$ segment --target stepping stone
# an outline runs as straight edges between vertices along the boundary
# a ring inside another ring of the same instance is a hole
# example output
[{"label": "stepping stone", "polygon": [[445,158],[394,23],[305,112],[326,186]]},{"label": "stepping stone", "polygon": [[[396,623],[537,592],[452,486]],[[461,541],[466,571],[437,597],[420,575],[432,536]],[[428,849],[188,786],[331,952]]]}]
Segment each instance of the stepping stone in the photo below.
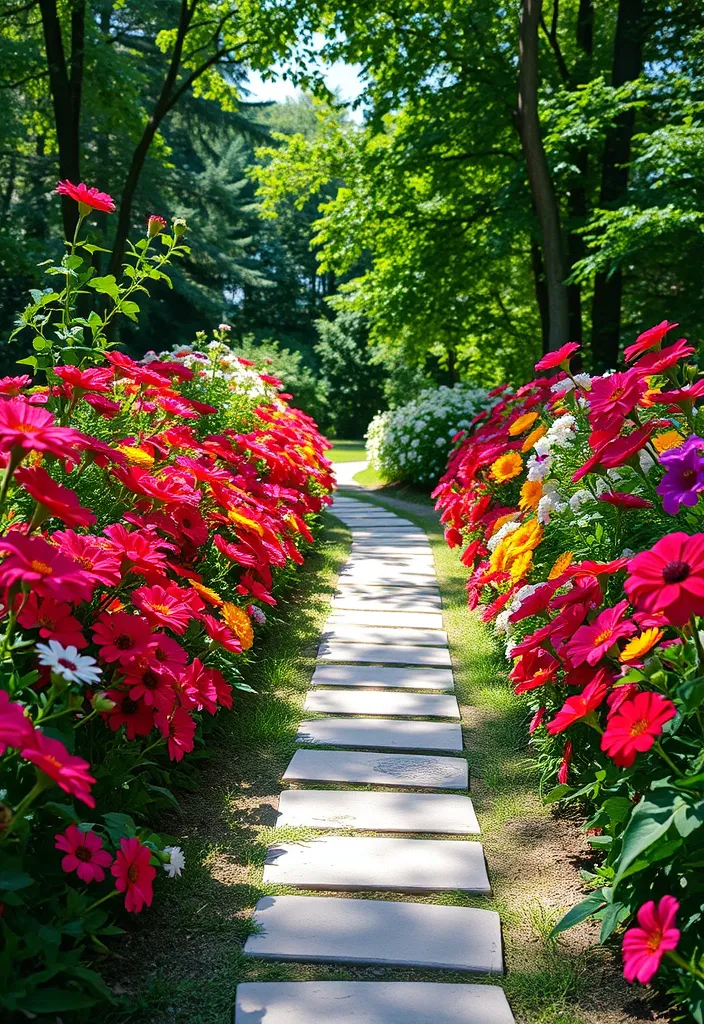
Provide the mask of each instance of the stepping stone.
[{"label": "stepping stone", "polygon": [[346,625],[365,625],[383,627],[398,627],[422,630],[442,629],[443,623],[441,613],[392,612],[366,611],[349,609],[333,612],[326,622],[325,629]]},{"label": "stepping stone", "polygon": [[369,574],[360,570],[353,572],[347,572],[343,569],[340,575],[339,582],[381,587],[402,587],[414,589],[426,585],[434,576],[391,569],[385,574]]},{"label": "stepping stone", "polygon": [[382,522],[393,523],[401,523],[405,525],[411,525],[408,520],[401,519],[393,513],[371,510],[369,511],[339,511],[335,513],[344,523],[352,525],[358,525],[364,523]]},{"label": "stepping stone", "polygon": [[432,579],[436,578],[435,570],[430,559],[426,560],[420,559],[401,559],[397,561],[368,558],[351,558],[342,568],[341,575],[361,575],[367,578],[379,575],[406,573],[426,576]]},{"label": "stepping stone", "polygon": [[392,543],[380,543],[378,538],[371,538],[363,540],[353,540],[351,547],[351,556],[377,557],[392,556],[415,557],[422,556],[432,558],[432,550],[429,544],[412,540],[396,541]]},{"label": "stepping stone", "polygon": [[377,594],[372,590],[361,593],[353,587],[349,590],[342,590],[332,598],[331,604],[334,610],[346,609],[351,610],[383,610],[425,612],[434,612],[440,609],[441,603],[439,594],[427,593],[417,590],[410,593],[404,589],[399,587],[386,590],[380,587]]},{"label": "stepping stone", "polygon": [[289,826],[325,829],[344,828],[370,831],[465,835],[481,833],[471,799],[460,794],[312,790],[290,790],[280,793],[277,826]]},{"label": "stepping stone", "polygon": [[425,647],[397,644],[392,645],[376,644],[347,644],[322,642],[318,652],[318,660],[350,663],[361,662],[379,664],[417,665],[439,667],[452,667],[448,648]]},{"label": "stepping stone", "polygon": [[468,789],[468,767],[465,758],[349,751],[297,750],[283,775],[284,781],[338,782],[350,784],[358,783],[391,787],[401,787],[464,790]]},{"label": "stepping stone", "polygon": [[456,698],[451,695],[404,693],[377,691],[342,690],[336,691],[315,690],[308,693],[304,706],[304,711],[327,714],[360,715],[415,716],[449,718],[460,720],[459,709]]},{"label": "stepping stone", "polygon": [[350,665],[318,665],[315,669],[311,682],[312,687],[328,686],[333,687],[384,688],[389,687],[414,690],[454,691],[454,685],[452,670],[440,669],[385,667]]},{"label": "stepping stone", "polygon": [[406,585],[403,591],[399,591],[397,585],[383,589],[376,584],[365,582],[358,582],[347,580],[339,580],[335,596],[367,596],[377,598],[381,595],[396,598],[406,596],[411,600],[414,595],[418,595],[425,600],[429,597],[440,599],[440,592],[436,581],[427,578],[421,586],[414,586]]},{"label": "stepping stone", "polygon": [[277,982],[243,983],[237,986],[235,1024],[430,1024],[516,1024],[502,989],[498,986],[423,982],[315,982]]},{"label": "stepping stone", "polygon": [[257,903],[253,920],[263,931],[247,938],[244,948],[245,955],[273,960],[332,963],[356,963],[434,968],[501,974],[503,967],[499,914],[489,910],[418,903],[302,896],[266,896]]},{"label": "stepping stone", "polygon": [[487,895],[491,893],[481,843],[458,840],[363,837],[322,836],[305,842],[283,842],[268,847],[263,876],[263,882],[315,890],[355,892],[361,891],[434,892],[468,892]]},{"label": "stepping stone", "polygon": [[376,719],[366,718],[327,718],[300,722],[295,741],[300,744],[305,744],[378,750],[438,751],[462,752],[462,733],[459,724],[433,721]]},{"label": "stepping stone", "polygon": [[364,626],[334,623],[331,627],[327,623],[321,638],[326,642],[390,644],[404,644],[414,646],[447,646],[448,640],[446,632],[441,629],[429,629],[376,626]]}]

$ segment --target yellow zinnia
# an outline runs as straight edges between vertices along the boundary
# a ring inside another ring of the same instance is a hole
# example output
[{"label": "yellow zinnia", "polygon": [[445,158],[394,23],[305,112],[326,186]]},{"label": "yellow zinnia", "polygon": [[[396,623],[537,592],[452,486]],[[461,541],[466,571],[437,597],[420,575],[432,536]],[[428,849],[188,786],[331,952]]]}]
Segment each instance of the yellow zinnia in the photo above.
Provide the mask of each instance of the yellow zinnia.
[{"label": "yellow zinnia", "polygon": [[257,522],[245,516],[241,513],[233,509],[229,509],[227,514],[230,521],[238,525],[241,525],[252,530],[261,536],[263,535],[264,531],[262,526]]},{"label": "yellow zinnia", "polygon": [[543,492],[542,483],[539,481],[526,481],[521,488],[519,506],[524,509],[537,507]]},{"label": "yellow zinnia", "polygon": [[510,513],[500,517],[496,520],[487,536],[493,536],[508,522],[514,521],[518,513]]},{"label": "yellow zinnia", "polygon": [[552,580],[559,578],[569,567],[572,563],[573,559],[573,553],[569,551],[560,555],[556,560],[549,572],[547,579]]},{"label": "yellow zinnia", "polygon": [[140,467],[149,468],[154,465],[154,458],[142,449],[134,446],[126,445],[121,445],[116,447],[126,458],[129,463]]},{"label": "yellow zinnia", "polygon": [[217,592],[201,583],[193,580],[189,580],[190,586],[202,597],[215,606],[220,606],[224,604],[223,600]]},{"label": "yellow zinnia", "polygon": [[652,439],[652,442],[659,455],[665,451],[679,447],[684,443],[684,438],[676,429],[672,429],[660,434],[656,434]]},{"label": "yellow zinnia", "polygon": [[620,655],[621,662],[628,662],[639,659],[651,650],[659,641],[663,635],[664,630],[656,628],[649,628],[637,636],[632,638],[625,646]]},{"label": "yellow zinnia", "polygon": [[504,483],[509,481],[519,475],[523,469],[523,462],[520,455],[516,452],[510,452],[496,459],[490,469],[490,475],[497,483]]},{"label": "yellow zinnia", "polygon": [[538,412],[530,412],[524,414],[516,419],[510,426],[508,430],[510,436],[516,436],[522,433],[533,425],[533,424],[538,417]]},{"label": "yellow zinnia", "polygon": [[519,557],[514,560],[510,568],[510,573],[513,581],[516,582],[527,576],[532,566],[533,555],[532,551],[527,551],[522,553]]},{"label": "yellow zinnia", "polygon": [[222,620],[235,634],[241,642],[243,650],[247,650],[251,648],[253,644],[254,636],[250,619],[246,612],[231,602],[224,602],[222,606],[221,613]]},{"label": "yellow zinnia", "polygon": [[541,424],[533,430],[528,436],[523,443],[521,450],[524,454],[527,452],[533,447],[537,441],[547,433],[547,427]]}]

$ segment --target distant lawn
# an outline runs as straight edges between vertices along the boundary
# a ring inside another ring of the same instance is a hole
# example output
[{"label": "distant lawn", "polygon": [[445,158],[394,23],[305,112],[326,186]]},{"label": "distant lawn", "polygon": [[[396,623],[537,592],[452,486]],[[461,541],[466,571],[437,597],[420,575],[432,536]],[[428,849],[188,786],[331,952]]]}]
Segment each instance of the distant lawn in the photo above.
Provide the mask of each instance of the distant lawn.
[{"label": "distant lawn", "polygon": [[362,461],[366,461],[367,456],[364,441],[362,440],[349,440],[333,439],[333,443],[334,447],[327,453],[328,458],[334,463]]}]

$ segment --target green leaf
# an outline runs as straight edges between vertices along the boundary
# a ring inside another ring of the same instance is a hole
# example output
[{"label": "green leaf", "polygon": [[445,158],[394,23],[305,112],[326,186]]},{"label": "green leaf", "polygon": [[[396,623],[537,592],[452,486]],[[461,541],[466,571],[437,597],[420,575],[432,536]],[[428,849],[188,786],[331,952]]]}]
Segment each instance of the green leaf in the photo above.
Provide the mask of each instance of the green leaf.
[{"label": "green leaf", "polygon": [[81,257],[76,254],[65,256],[63,262],[65,267],[71,270],[75,270],[83,265],[83,261]]},{"label": "green leaf", "polygon": [[51,341],[47,339],[38,336],[33,339],[32,344],[35,351],[43,351],[51,348]]},{"label": "green leaf", "polygon": [[33,368],[36,373],[38,366],[38,362],[36,356],[29,356],[24,358],[17,360],[17,363],[21,365],[27,365]]},{"label": "green leaf", "polygon": [[60,818],[74,824],[78,825],[82,818],[77,814],[75,809],[72,805],[64,804],[52,801],[48,801],[43,805],[44,809],[56,814]]},{"label": "green leaf", "polygon": [[609,818],[612,827],[627,819],[633,809],[633,804],[631,800],[626,797],[617,797],[609,798],[603,802],[602,809]]},{"label": "green leaf", "polygon": [[76,991],[67,990],[53,987],[38,990],[25,997],[19,1004],[22,1010],[32,1013],[56,1013],[87,1008],[95,1005],[96,999],[90,995]]},{"label": "green leaf", "polygon": [[25,888],[33,884],[34,879],[24,872],[20,871],[5,870],[0,872],[0,890],[7,891],[17,891]]},{"label": "green leaf", "polygon": [[105,276],[92,278],[88,283],[90,287],[100,293],[108,294],[112,298],[116,300],[119,296],[119,289],[114,275],[109,275]]},{"label": "green leaf", "polygon": [[624,834],[622,848],[618,863],[618,869],[614,884],[616,885],[629,865],[644,851],[665,835],[673,822],[675,812],[682,801],[681,796],[671,789],[663,789],[643,797],[635,809]]},{"label": "green leaf", "polygon": [[553,788],[544,798],[543,802],[546,804],[550,804],[558,801],[568,794],[572,792],[573,787],[566,784],[562,784]]},{"label": "green leaf", "polygon": [[601,890],[592,894],[565,914],[565,915],[551,931],[549,938],[552,938],[590,917],[603,907],[606,902]]},{"label": "green leaf", "polygon": [[625,904],[618,902],[608,904],[602,911],[597,914],[602,923],[600,934],[600,942],[604,943],[618,925],[630,915],[630,908]]},{"label": "green leaf", "polygon": [[130,319],[136,322],[140,308],[137,303],[126,299],[120,306],[120,312],[127,316]]},{"label": "green leaf", "polygon": [[704,800],[701,800],[693,805],[683,804],[676,812],[674,818],[674,824],[681,837],[686,838],[704,823]]},{"label": "green leaf", "polygon": [[108,833],[113,843],[117,845],[121,838],[126,837],[131,838],[136,836],[136,828],[134,820],[129,815],[116,812],[111,812],[104,815],[103,816]]}]

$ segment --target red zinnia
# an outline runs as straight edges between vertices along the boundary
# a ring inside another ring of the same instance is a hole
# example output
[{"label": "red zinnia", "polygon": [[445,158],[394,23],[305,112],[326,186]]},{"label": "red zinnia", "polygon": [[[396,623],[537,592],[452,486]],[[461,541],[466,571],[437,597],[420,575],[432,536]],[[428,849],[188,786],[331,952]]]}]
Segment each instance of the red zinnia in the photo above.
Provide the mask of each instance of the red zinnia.
[{"label": "red zinnia", "polygon": [[633,494],[624,492],[609,491],[602,493],[598,499],[619,508],[632,509],[648,509],[654,507],[652,502],[648,500]]},{"label": "red zinnia", "polygon": [[210,615],[202,614],[201,619],[208,634],[213,641],[232,653],[241,653],[243,649],[240,641],[233,631]]},{"label": "red zinnia", "polygon": [[113,213],[116,207],[112,197],[94,187],[89,187],[82,183],[75,185],[67,180],[59,182],[56,190],[58,194],[67,196],[77,202],[82,216],[84,216],[92,209],[102,212]]},{"label": "red zinnia", "polygon": [[658,351],[649,352],[635,363],[634,368],[645,376],[657,375],[672,367],[682,359],[694,353],[695,349],[684,339],[680,339],[665,349]]},{"label": "red zinnia", "polygon": [[114,702],[115,707],[104,715],[107,720],[111,730],[115,732],[124,724],[127,740],[134,740],[138,736],[147,736],[154,727],[154,710],[143,701],[133,699],[127,692],[111,690],[107,692],[108,698]]},{"label": "red zinnia", "polygon": [[105,877],[104,869],[112,864],[112,855],[103,848],[103,841],[93,830],[81,831],[77,826],[72,824],[64,832],[55,835],[55,848],[65,852],[61,862],[62,870],[67,873],[75,871],[82,882],[89,883],[94,881],[101,882]]},{"label": "red zinnia", "polygon": [[61,789],[85,803],[91,808],[95,807],[95,801],[90,794],[90,788],[96,780],[89,772],[90,765],[82,758],[70,755],[62,742],[45,735],[38,730],[34,730],[25,747],[21,751],[21,756],[32,763],[56,783]]},{"label": "red zinnia", "polygon": [[547,708],[541,706],[536,711],[529,725],[529,735],[533,735],[541,725],[546,709]]},{"label": "red zinnia", "polygon": [[649,750],[653,745],[657,737],[661,735],[663,725],[676,715],[676,708],[670,700],[655,692],[644,692],[638,694],[630,700],[624,701],[610,717],[601,742],[601,748],[620,767],[629,767],[634,763],[637,753]]},{"label": "red zinnia", "polygon": [[52,597],[39,598],[35,593],[31,592],[18,617],[19,624],[25,628],[38,628],[40,636],[44,639],[54,639],[64,647],[73,645],[80,650],[88,645],[81,631],[81,624],[71,613],[71,605],[66,602],[58,602]]},{"label": "red zinnia", "polygon": [[109,390],[113,382],[114,374],[110,369],[103,367],[95,367],[84,369],[71,365],[53,366],[53,372],[78,392],[104,392]]},{"label": "red zinnia", "polygon": [[176,707],[170,717],[159,711],[155,717],[156,725],[166,739],[170,760],[181,761],[186,753],[193,750],[196,722],[183,707]]},{"label": "red zinnia", "polygon": [[515,684],[515,692],[518,694],[535,689],[547,683],[553,679],[560,667],[559,661],[542,648],[536,648],[523,655],[511,671],[509,677]]},{"label": "red zinnia", "polygon": [[128,912],[139,913],[145,905],[150,906],[153,899],[153,881],[156,876],[156,869],[150,864],[151,854],[148,848],[144,846],[138,838],[122,838],[111,871],[116,880],[115,886],[118,891],[125,893],[125,907]]},{"label": "red zinnia", "polygon": [[651,899],[638,910],[637,918],[639,927],[629,928],[624,935],[622,945],[624,965],[624,977],[630,983],[637,981],[646,985],[658,971],[663,956],[667,951],[676,949],[680,938],[680,932],[674,925],[680,904],[672,895],[664,895],[657,905]]},{"label": "red zinnia", "polygon": [[621,637],[631,636],[636,630],[636,626],[629,620],[622,621],[628,603],[625,599],[612,608],[605,609],[592,624],[580,626],[565,647],[565,652],[573,666],[578,666],[586,662],[593,667]]},{"label": "red zinnia", "polygon": [[629,575],[624,584],[624,588],[631,602],[638,608],[648,612],[662,612],[668,623],[678,626],[684,625],[692,615],[704,615],[704,534],[688,535],[682,532],[676,532],[661,538],[650,551],[642,552],[632,558],[629,564]]},{"label": "red zinnia", "polygon": [[[52,517],[58,518],[70,526],[88,526],[96,523],[96,516],[88,509],[82,506],[75,492],[55,481],[42,466],[28,468],[22,467],[16,472],[16,480],[43,509],[38,521]],[[34,524],[38,524],[35,516]]]},{"label": "red zinnia", "polygon": [[123,667],[137,654],[142,653],[149,645],[152,639],[151,628],[146,618],[122,612],[116,612],[111,614],[103,613],[93,627],[93,638],[99,649],[99,654],[103,661],[110,662],[118,661]]},{"label": "red zinnia", "polygon": [[549,734],[555,735],[564,731],[576,721],[586,717],[601,705],[606,695],[611,678],[608,672],[601,670],[593,680],[585,688],[582,693],[569,697],[561,709],[552,721],[547,724],[546,729]]},{"label": "red zinnia", "polygon": [[569,366],[569,361],[571,357],[581,346],[576,343],[567,343],[557,350],[546,354],[535,364],[535,370],[539,371],[548,369],[552,369],[558,366],[563,365],[566,370]]},{"label": "red zinnia", "polygon": [[558,782],[562,785],[567,785],[568,779],[569,767],[572,759],[573,745],[571,740],[568,740],[563,751],[563,755],[559,770],[558,771]]},{"label": "red zinnia", "polygon": [[669,323],[666,319],[659,324],[640,334],[637,338],[635,343],[625,348],[624,355],[625,359],[629,362],[641,355],[648,350],[659,346],[666,333],[678,326],[678,323]]}]

